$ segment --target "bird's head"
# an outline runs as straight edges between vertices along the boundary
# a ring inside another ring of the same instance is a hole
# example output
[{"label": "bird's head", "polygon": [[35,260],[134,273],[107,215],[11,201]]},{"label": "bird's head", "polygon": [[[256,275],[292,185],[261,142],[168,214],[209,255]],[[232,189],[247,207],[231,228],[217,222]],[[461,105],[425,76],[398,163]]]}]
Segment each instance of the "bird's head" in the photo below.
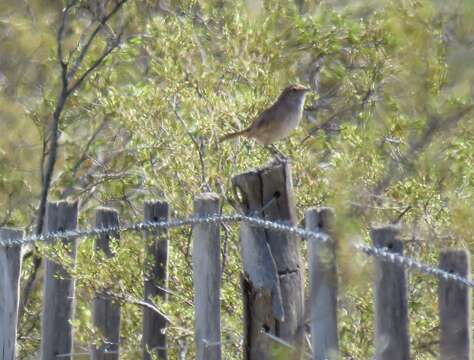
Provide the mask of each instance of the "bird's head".
[{"label": "bird's head", "polygon": [[303,101],[307,92],[311,91],[311,89],[302,85],[298,84],[294,84],[296,85],[291,85],[285,88],[282,93],[280,97],[290,101]]}]

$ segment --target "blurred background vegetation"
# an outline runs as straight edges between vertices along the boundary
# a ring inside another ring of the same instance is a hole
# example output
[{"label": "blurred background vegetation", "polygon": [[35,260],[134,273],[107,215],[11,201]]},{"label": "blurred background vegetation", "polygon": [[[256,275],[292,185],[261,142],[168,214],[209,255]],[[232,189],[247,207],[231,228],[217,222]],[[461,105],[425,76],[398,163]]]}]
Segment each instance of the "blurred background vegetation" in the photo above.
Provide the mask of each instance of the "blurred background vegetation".
[{"label": "blurred background vegetation", "polygon": [[[209,190],[221,194],[224,212],[232,212],[230,184],[231,176],[269,162],[270,153],[248,140],[238,140],[220,144],[217,139],[228,131],[243,128],[289,84],[298,82],[312,87],[316,92],[307,98],[303,125],[277,147],[292,158],[295,191],[300,219],[306,207],[318,205],[333,206],[337,214],[341,262],[340,319],[342,355],[348,359],[368,359],[373,355],[372,332],[371,260],[352,254],[346,244],[356,238],[367,242],[367,231],[373,223],[401,222],[408,254],[435,264],[439,250],[450,245],[474,250],[472,222],[474,218],[474,120],[473,116],[474,44],[474,3],[469,0],[354,1],[216,0],[145,1],[91,0],[64,1],[56,0],[3,0],[0,4],[0,206],[0,225],[20,227],[39,232],[41,192],[44,188],[55,135],[58,141],[57,156],[48,191],[49,199],[80,199],[80,227],[93,225],[94,209],[101,205],[118,208],[123,223],[142,220],[144,199],[161,198],[170,202],[172,218],[191,214],[193,194]],[[142,297],[143,242],[139,237],[124,234],[115,259],[109,261],[93,255],[93,238],[81,241],[76,271],[78,298],[75,325],[78,350],[99,339],[91,327],[90,301],[96,288]],[[187,358],[193,359],[193,323],[189,228],[171,231],[169,288],[175,293],[167,304],[156,303],[174,321],[168,330],[171,359],[187,350]],[[410,278],[410,327],[414,360],[438,358],[438,326],[435,280],[413,274]],[[225,359],[241,359],[242,325],[239,274],[241,270],[237,229],[233,226],[222,233],[226,244],[222,302]],[[61,250],[26,249],[21,284],[30,284],[30,290],[22,288],[19,352],[20,359],[34,359],[38,357],[41,298],[41,255],[61,256]],[[123,304],[121,358],[134,360],[140,355],[141,309],[131,304]],[[72,90],[62,99],[65,79]],[[58,59],[58,44],[62,50],[63,66]],[[63,68],[76,70],[64,78]]]}]

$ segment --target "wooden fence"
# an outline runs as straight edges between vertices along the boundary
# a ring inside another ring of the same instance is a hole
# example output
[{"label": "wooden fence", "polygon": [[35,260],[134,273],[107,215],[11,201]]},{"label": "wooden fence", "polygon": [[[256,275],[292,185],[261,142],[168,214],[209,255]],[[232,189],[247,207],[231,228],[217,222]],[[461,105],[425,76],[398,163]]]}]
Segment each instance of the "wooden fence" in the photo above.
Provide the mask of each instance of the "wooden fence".
[{"label": "wooden fence", "polygon": [[[310,208],[305,213],[306,230],[328,235],[329,241],[308,240],[309,288],[306,302],[304,297],[302,262],[299,247],[300,241],[294,233],[266,229],[244,222],[239,225],[243,266],[241,288],[244,306],[244,358],[250,360],[272,359],[276,345],[288,349],[287,359],[311,358],[319,360],[340,358],[337,319],[337,295],[338,283],[335,239],[333,235],[333,212],[327,208]],[[201,360],[218,360],[222,358],[221,347],[220,306],[221,266],[219,222],[193,224],[192,238],[193,242],[192,257],[194,293],[196,359]],[[374,274],[375,350],[377,360],[401,360],[410,358],[406,269],[397,262],[375,258]],[[73,354],[74,282],[62,265],[47,258],[45,266],[40,356],[42,360],[73,359]],[[278,163],[234,177],[232,183],[243,213],[286,224],[295,225],[295,208],[289,164]],[[440,355],[443,360],[471,360],[471,288],[452,281],[440,279],[438,290],[440,329]],[[0,247],[0,360],[15,360],[19,284],[21,265],[21,246]],[[167,301],[168,234],[164,228],[145,232],[147,257],[144,284],[144,303],[151,297],[158,296]],[[103,296],[97,296],[92,305],[94,326],[103,334],[105,341],[92,347],[89,353],[92,359],[120,359],[120,306]],[[143,312],[143,359],[151,359],[153,354],[159,359],[167,359],[166,318],[146,306]],[[46,233],[77,229],[78,203],[61,201],[47,204]],[[371,229],[373,246],[403,255],[403,242],[398,239],[399,229],[392,225]],[[470,278],[469,255],[466,251],[446,250],[441,253],[439,264],[441,269]],[[203,218],[220,214],[220,201],[216,194],[206,193],[195,196],[194,217]],[[167,221],[169,216],[168,203],[159,201],[149,201],[144,206],[144,221]],[[101,208],[96,212],[96,226],[100,228],[120,225],[116,210]],[[119,232],[98,235],[95,245],[96,249],[111,257],[110,244],[120,238]],[[0,229],[0,239],[23,238],[22,230]],[[60,240],[68,244],[69,255],[74,263],[78,239]],[[310,355],[304,350],[305,326],[311,330]]]}]

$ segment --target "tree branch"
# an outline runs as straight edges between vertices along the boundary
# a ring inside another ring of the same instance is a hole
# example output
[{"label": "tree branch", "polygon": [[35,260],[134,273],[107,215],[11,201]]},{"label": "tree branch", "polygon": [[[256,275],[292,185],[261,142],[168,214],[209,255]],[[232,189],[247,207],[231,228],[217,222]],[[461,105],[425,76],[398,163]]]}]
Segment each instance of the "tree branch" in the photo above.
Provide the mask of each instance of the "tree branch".
[{"label": "tree branch", "polygon": [[99,32],[106,24],[120,9],[128,0],[120,0],[114,7],[104,18],[102,18],[100,22],[96,27],[89,37],[86,43],[81,50],[73,65],[67,74],[67,79],[69,80],[73,78],[83,61],[89,50],[89,49]]},{"label": "tree branch", "polygon": [[[71,9],[77,4],[78,0],[70,0],[67,5],[62,11],[62,15],[56,37],[57,41],[57,60],[61,68],[61,87],[52,117],[52,121],[50,132],[49,146],[45,152],[41,166],[43,172],[41,192],[35,231],[36,234],[41,234],[43,230],[46,210],[46,206],[56,163],[58,150],[59,128],[62,113],[68,98],[82,83],[104,60],[118,45],[120,41],[120,36],[110,45],[104,51],[101,55],[79,78],[73,85],[69,85],[68,70],[68,64],[64,61],[63,48],[63,41],[68,15]],[[28,301],[41,264],[41,259],[38,255],[33,258],[33,268],[31,274],[27,280],[21,297],[22,299],[19,311],[20,317],[23,313]],[[88,46],[83,48],[73,67],[79,68],[90,48],[92,42],[100,30],[118,11],[128,0],[121,0],[115,6],[108,15],[103,18],[95,35],[91,38]]]},{"label": "tree branch", "polygon": [[199,142],[195,137],[188,129],[186,123],[178,112],[176,108],[176,96],[173,100],[173,103],[169,102],[176,117],[180,122],[183,126],[194,145],[198,153],[199,157],[201,172],[201,186],[205,186],[208,187],[208,184],[206,182],[206,171],[204,157],[202,142]]},{"label": "tree branch", "polygon": [[113,50],[119,46],[121,39],[121,33],[113,42],[113,43],[106,48],[103,52],[100,57],[96,59],[92,65],[77,79],[74,84],[71,85],[67,91],[67,96],[71,95],[94,70],[102,64],[105,59]]},{"label": "tree branch", "polygon": [[469,113],[474,109],[473,104],[458,111],[454,114],[442,120],[439,116],[432,117],[424,133],[417,139],[412,141],[408,149],[400,159],[391,159],[384,177],[374,186],[372,191],[375,195],[379,195],[388,188],[390,184],[401,179],[401,175],[397,169],[399,164],[405,164],[413,162],[421,151],[427,147],[432,141],[435,134],[441,131],[454,127]]},{"label": "tree branch", "polygon": [[128,294],[118,294],[107,290],[103,290],[96,293],[95,295],[101,298],[108,299],[112,299],[126,303],[137,305],[142,307],[147,308],[158,314],[170,324],[172,323],[171,319],[165,315],[162,311],[158,309],[156,305],[151,302],[151,300],[144,301],[136,298]]}]

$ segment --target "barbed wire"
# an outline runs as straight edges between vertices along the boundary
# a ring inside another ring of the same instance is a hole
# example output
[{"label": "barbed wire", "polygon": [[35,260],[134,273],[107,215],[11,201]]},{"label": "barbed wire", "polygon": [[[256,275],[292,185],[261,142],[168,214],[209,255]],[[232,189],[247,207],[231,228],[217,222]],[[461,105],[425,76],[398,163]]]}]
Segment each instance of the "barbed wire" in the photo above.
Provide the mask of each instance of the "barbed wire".
[{"label": "barbed wire", "polygon": [[[261,218],[242,215],[243,214],[233,214],[231,215],[216,215],[203,218],[189,218],[155,222],[149,221],[142,222],[121,226],[115,226],[77,230],[69,230],[25,237],[16,239],[0,239],[0,247],[20,246],[37,242],[43,242],[47,243],[56,240],[63,240],[94,236],[98,236],[116,233],[148,231],[159,229],[171,229],[186,226],[213,224],[221,222],[226,223],[245,222],[254,226],[298,236],[304,239],[313,239],[317,241],[326,242],[330,240],[329,236],[322,232],[316,232],[278,222],[266,220]],[[474,281],[456,274],[444,270],[421,262],[412,258],[391,252],[383,248],[378,248],[360,243],[356,243],[351,245],[357,250],[369,256],[375,257],[389,262],[398,264],[407,269],[415,271],[444,280],[453,281],[461,285],[474,288]]]},{"label": "barbed wire", "polygon": [[474,288],[474,281],[456,274],[423,263],[417,260],[402,255],[397,253],[388,252],[385,248],[378,248],[358,243],[353,245],[357,250],[361,251],[367,255],[382,258],[393,263],[397,263],[406,268],[431,276],[450,281],[454,281],[462,285],[469,287]]},{"label": "barbed wire", "polygon": [[109,234],[127,232],[135,232],[146,231],[156,229],[168,229],[201,224],[209,224],[219,222],[239,222],[242,216],[238,214],[234,215],[212,216],[205,218],[194,218],[178,219],[166,221],[159,221],[157,222],[147,221],[125,225],[112,226],[86,229],[82,230],[68,230],[29,236],[24,238],[12,239],[0,239],[0,247],[16,246],[39,242],[49,242],[52,240],[66,240],[84,237],[105,235]]}]

